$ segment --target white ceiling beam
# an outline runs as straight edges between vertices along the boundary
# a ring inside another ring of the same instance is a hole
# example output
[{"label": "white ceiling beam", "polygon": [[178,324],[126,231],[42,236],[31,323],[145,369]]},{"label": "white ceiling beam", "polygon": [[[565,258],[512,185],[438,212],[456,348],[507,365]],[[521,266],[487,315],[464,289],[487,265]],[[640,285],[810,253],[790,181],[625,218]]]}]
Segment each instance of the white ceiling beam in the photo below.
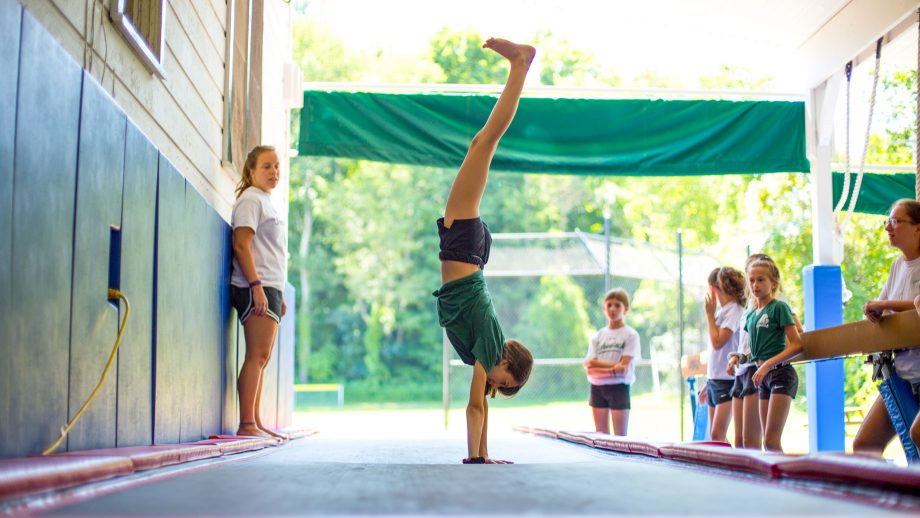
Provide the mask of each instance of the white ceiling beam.
[{"label": "white ceiling beam", "polygon": [[849,61],[854,60],[854,66],[864,59],[874,59],[875,44],[879,37],[886,36],[886,41],[892,40],[917,22],[917,9],[920,4],[917,0],[853,0],[840,10],[800,46],[797,63],[803,80],[802,87],[813,88],[819,85],[840,69]]}]

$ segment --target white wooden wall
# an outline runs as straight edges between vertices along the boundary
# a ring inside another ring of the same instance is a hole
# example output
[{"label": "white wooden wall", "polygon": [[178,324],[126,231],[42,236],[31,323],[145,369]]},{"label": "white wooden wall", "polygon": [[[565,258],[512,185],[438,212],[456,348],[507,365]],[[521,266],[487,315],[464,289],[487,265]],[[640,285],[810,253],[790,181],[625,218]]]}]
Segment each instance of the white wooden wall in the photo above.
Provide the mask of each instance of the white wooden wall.
[{"label": "white wooden wall", "polygon": [[[227,47],[226,36],[228,9],[227,0],[168,0],[165,21],[166,45],[163,61],[164,79],[153,75],[110,21],[108,15],[110,0],[19,0],[26,10],[44,25],[83,68],[89,71],[138,126],[215,209],[228,221],[239,174],[221,161],[225,115],[225,68]],[[265,0],[265,32],[263,67],[263,142],[274,145],[279,149],[286,179],[289,134],[288,114],[281,101],[282,65],[291,59],[290,38],[291,12],[289,4],[281,0]],[[287,182],[277,192],[279,200],[287,200]]]}]

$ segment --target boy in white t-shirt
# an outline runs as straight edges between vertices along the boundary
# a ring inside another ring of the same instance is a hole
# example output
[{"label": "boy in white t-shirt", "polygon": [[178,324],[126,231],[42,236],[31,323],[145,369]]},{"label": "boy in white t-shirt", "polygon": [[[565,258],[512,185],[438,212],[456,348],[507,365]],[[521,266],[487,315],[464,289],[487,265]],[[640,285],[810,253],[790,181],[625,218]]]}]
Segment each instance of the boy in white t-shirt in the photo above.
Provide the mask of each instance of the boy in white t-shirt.
[{"label": "boy in white t-shirt", "polygon": [[638,333],[625,323],[625,316],[629,309],[629,298],[625,290],[618,288],[607,292],[602,306],[609,325],[598,330],[590,341],[584,365],[587,376],[591,385],[589,403],[592,408],[596,431],[602,433],[610,433],[610,422],[612,422],[615,435],[627,435],[630,404],[629,386],[635,381],[635,366],[632,359],[639,357],[641,351]]}]

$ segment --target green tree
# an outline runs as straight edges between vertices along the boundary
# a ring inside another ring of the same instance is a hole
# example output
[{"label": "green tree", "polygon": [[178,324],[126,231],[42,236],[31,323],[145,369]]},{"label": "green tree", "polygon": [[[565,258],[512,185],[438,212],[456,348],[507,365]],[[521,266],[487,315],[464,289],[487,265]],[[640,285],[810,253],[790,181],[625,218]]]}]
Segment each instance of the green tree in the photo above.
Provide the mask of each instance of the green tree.
[{"label": "green tree", "polygon": [[535,357],[553,358],[583,356],[592,331],[583,289],[569,277],[555,276],[545,276],[540,279],[540,287],[524,311],[521,322],[516,326],[514,335],[530,348]]}]

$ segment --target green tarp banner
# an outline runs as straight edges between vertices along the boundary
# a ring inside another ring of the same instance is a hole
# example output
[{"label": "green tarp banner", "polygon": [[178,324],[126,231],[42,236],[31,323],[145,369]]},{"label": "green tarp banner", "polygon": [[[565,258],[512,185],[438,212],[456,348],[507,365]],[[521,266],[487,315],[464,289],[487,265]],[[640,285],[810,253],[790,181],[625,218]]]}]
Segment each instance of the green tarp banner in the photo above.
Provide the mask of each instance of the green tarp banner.
[{"label": "green tarp banner", "polygon": [[[575,99],[523,98],[514,121],[500,144],[492,169],[519,172],[591,175],[686,175],[729,174],[810,171],[805,154],[804,103],[767,101]],[[456,94],[395,94],[316,91],[304,91],[304,105],[300,116],[299,154],[353,158],[396,163],[456,168],[461,164],[470,141],[485,122],[495,102],[496,96]]]},{"label": "green tarp banner", "polygon": [[[904,198],[915,199],[915,174],[888,174],[864,173],[859,194],[855,205],[854,212],[871,214],[888,215],[891,206],[896,200]],[[844,173],[833,172],[833,201],[835,208],[843,189]],[[844,209],[848,208],[849,198],[852,194],[856,180],[856,173],[850,173],[850,188]]]}]

